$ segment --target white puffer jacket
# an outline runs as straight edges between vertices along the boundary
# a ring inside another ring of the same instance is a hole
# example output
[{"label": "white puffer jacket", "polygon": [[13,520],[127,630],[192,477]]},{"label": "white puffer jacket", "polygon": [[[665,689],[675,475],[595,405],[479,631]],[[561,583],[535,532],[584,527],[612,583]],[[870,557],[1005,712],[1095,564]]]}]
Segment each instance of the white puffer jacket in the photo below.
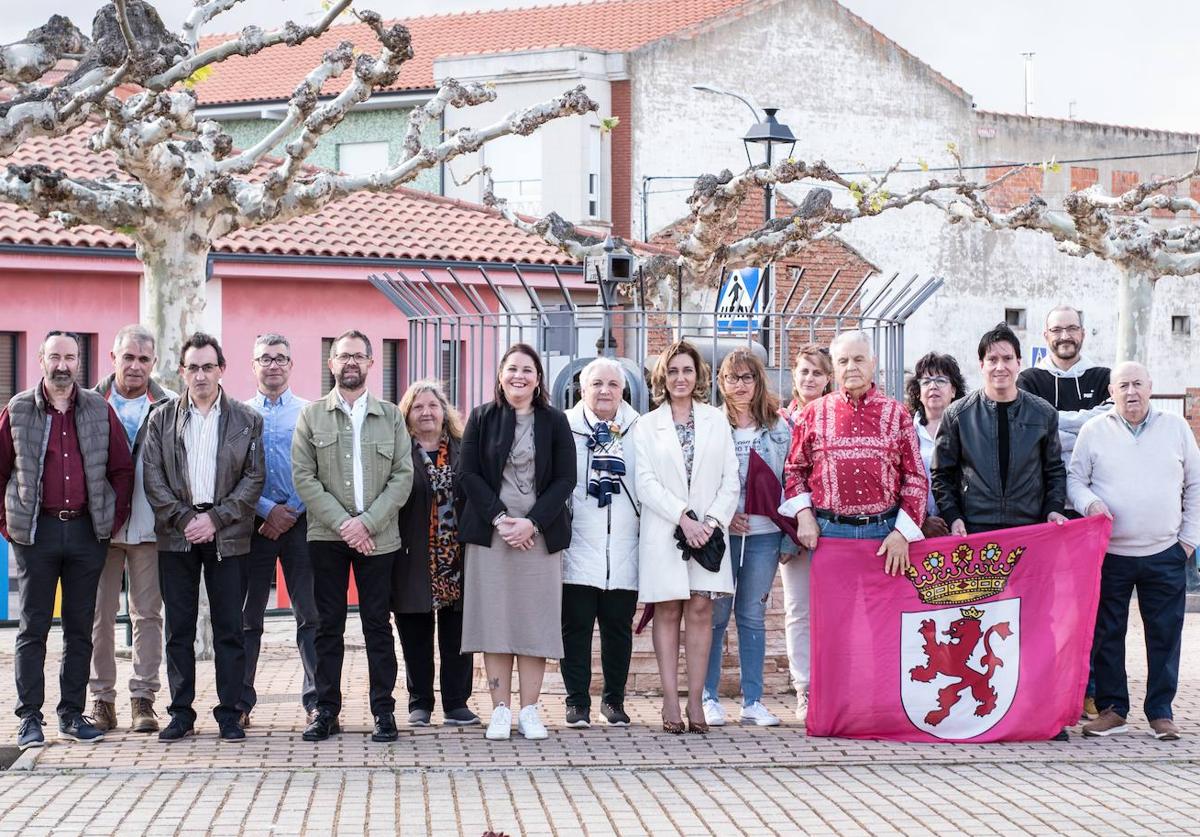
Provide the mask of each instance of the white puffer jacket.
[{"label": "white puffer jacket", "polygon": [[621,403],[616,420],[622,432],[622,454],[626,469],[620,494],[614,494],[608,507],[600,508],[596,498],[586,495],[590,469],[590,453],[586,444],[596,419],[581,402],[566,412],[576,445],[578,482],[571,498],[573,523],[571,544],[563,553],[563,583],[591,586],[604,590],[617,589],[638,590],[638,567],[639,519],[637,507],[633,434],[640,416],[626,401]]}]

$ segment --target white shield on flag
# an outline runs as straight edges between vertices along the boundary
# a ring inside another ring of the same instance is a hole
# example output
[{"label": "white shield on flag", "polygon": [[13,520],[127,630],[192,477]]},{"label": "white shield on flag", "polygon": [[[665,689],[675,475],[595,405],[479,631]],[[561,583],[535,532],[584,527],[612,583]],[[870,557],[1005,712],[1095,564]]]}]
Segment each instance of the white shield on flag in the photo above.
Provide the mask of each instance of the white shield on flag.
[{"label": "white shield on flag", "polygon": [[998,601],[902,614],[901,641],[901,697],[906,714],[917,728],[944,740],[966,740],[987,732],[1006,715],[1015,697],[1020,665],[1020,597]]}]

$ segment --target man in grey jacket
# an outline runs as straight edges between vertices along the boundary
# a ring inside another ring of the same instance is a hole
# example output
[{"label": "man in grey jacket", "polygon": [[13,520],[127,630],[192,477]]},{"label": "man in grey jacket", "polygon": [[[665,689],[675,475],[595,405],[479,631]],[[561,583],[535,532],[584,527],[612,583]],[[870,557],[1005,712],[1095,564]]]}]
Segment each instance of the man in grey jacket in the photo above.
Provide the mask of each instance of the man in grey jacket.
[{"label": "man in grey jacket", "polygon": [[89,686],[93,699],[91,714],[98,729],[111,730],[118,726],[116,707],[115,619],[118,612],[123,579],[128,573],[128,608],[133,635],[132,672],[129,684],[132,732],[156,732],[160,726],[152,705],[160,686],[163,639],[163,619],[153,512],[144,492],[142,454],[149,416],[177,394],[152,379],[151,373],[157,361],[155,339],[146,327],[136,324],[123,327],[116,335],[110,356],[115,371],[95,388],[110,405],[123,425],[135,466],[132,503],[128,523],[113,535],[99,582],[93,632],[92,674]]},{"label": "man in grey jacket", "polygon": [[195,660],[193,647],[197,628],[200,577],[202,572],[211,607],[218,705],[214,710],[221,741],[237,742],[245,739],[237,706],[243,687],[245,664],[241,614],[243,604],[242,561],[249,552],[256,503],[262,491],[265,469],[261,444],[262,418],[252,409],[226,396],[219,384],[226,364],[218,341],[208,335],[196,332],[183,345],[180,369],[186,388],[182,395],[151,415],[144,453],[144,488],[154,512],[159,554],[159,569],[166,616],[166,652],[171,698],[169,725],[158,734],[161,741],[172,742],[194,734]]},{"label": "man in grey jacket", "polygon": [[412,487],[412,448],[404,417],[393,404],[378,401],[367,390],[367,375],[373,361],[370,340],[360,331],[347,331],[334,341],[327,364],[337,384],[324,399],[305,405],[295,427],[292,449],[294,487],[308,510],[307,534],[319,621],[316,639],[317,714],[302,734],[305,741],[318,741],[340,732],[339,715],[342,704],[341,681],[349,574],[354,571],[367,658],[371,711],[375,719],[372,741],[384,742],[397,740],[393,692],[398,671],[390,613],[392,568],[400,548],[398,514]]}]

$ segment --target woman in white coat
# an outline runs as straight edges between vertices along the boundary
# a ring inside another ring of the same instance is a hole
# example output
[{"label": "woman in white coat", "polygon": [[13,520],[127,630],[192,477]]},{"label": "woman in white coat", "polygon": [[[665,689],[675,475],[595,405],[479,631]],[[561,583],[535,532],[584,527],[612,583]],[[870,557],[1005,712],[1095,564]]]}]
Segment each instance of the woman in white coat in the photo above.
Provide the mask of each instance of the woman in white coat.
[{"label": "woman in white coat", "polygon": [[639,600],[654,604],[653,642],[664,693],[662,713],[664,731],[678,734],[685,731],[679,708],[678,671],[681,620],[685,628],[688,693],[687,708],[688,732],[707,733],[702,704],[702,694],[712,636],[712,599],[732,595],[734,587],[729,555],[724,555],[718,572],[708,572],[692,559],[685,560],[674,535],[680,526],[690,546],[703,546],[717,529],[727,530],[736,509],[740,490],[739,469],[729,424],[722,412],[704,403],[709,395],[709,370],[694,346],[680,340],[661,354],[651,377],[653,396],[660,406],[642,418],[634,440],[638,465],[636,480],[642,511],[639,551]]},{"label": "woman in white coat", "polygon": [[572,539],[563,556],[562,628],[564,653],[559,665],[566,690],[566,725],[577,728],[590,727],[592,648],[594,627],[599,623],[603,685],[600,713],[610,726],[627,726],[630,720],[623,707],[632,651],[633,617],[637,607],[639,517],[633,432],[640,418],[636,410],[622,399],[626,375],[618,360],[602,356],[590,362],[579,375],[582,401],[566,412],[576,446],[578,482],[572,496]]}]

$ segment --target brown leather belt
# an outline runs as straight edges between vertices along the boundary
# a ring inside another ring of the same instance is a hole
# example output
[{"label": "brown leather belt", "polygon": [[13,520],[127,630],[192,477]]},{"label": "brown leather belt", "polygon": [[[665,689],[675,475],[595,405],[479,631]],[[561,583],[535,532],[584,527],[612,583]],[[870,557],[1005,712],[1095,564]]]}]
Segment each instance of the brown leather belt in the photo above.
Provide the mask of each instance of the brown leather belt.
[{"label": "brown leather belt", "polygon": [[58,511],[42,511],[43,514],[54,518],[60,521],[68,521],[78,519],[89,513],[85,510],[60,510]]}]

